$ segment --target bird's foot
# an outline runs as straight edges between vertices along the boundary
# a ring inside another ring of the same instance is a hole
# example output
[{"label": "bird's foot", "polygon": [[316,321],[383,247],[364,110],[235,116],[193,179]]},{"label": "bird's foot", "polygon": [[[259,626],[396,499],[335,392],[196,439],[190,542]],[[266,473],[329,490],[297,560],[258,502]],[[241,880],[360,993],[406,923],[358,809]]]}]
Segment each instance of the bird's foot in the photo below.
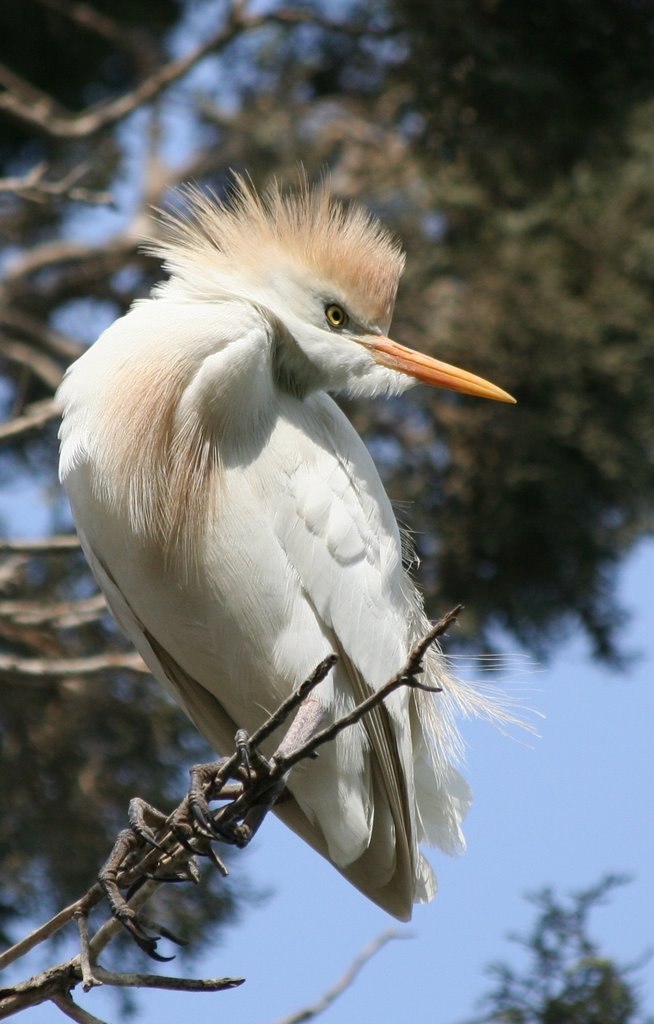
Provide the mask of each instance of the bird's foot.
[{"label": "bird's foot", "polygon": [[[142,849],[143,834],[136,831],[133,826],[120,832],[109,857],[99,873],[98,880],[104,891],[110,907],[112,915],[128,932],[140,948],[146,952],[152,959],[163,962],[173,958],[160,955],[157,951],[157,944],[161,936],[147,932],[139,922],[136,911],[131,907],[120,891],[133,865],[135,855]],[[132,883],[131,892],[135,891],[146,878],[142,876],[141,881]],[[149,836],[145,841],[151,843]]]},{"label": "bird's foot", "polygon": [[[191,785],[188,796],[189,805],[205,839],[216,840],[242,848],[248,844],[260,826],[266,814],[285,790],[285,780],[275,773],[275,764],[264,756],[245,730],[239,729],[235,737],[235,754],[227,760],[213,764],[195,766],[191,771]],[[212,812],[209,807],[210,801],[221,801],[223,806]]]},{"label": "bird's foot", "polygon": [[[323,660],[313,673],[251,737],[242,729],[235,735],[235,753],[230,757],[214,762],[196,765],[191,769],[189,790],[179,806],[168,816],[139,798],[133,798],[129,808],[129,828],[120,833],[109,857],[98,877],[115,919],[120,922],[141,948],[156,960],[169,959],[158,955],[156,947],[161,936],[176,938],[157,925],[160,935],[149,933],[128,902],[149,879],[160,882],[199,881],[198,856],[208,857],[224,877],[228,870],[215,851],[214,844],[220,842],[242,848],[247,846],[274,805],[289,797],[286,784],[291,765],[289,754],[317,732],[325,713],[310,694],[334,664],[335,658],[331,656]],[[277,731],[295,710],[296,715],[285,737],[272,758],[265,758],[258,745]],[[210,805],[216,802],[222,805],[213,811]],[[310,749],[304,756],[313,756]]]}]

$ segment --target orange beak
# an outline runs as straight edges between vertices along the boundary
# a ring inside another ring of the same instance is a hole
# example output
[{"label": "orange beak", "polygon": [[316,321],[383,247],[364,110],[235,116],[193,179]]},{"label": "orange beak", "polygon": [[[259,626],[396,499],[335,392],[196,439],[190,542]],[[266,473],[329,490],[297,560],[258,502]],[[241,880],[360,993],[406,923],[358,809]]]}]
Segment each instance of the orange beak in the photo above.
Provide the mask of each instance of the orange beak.
[{"label": "orange beak", "polygon": [[461,369],[410,349],[384,336],[368,335],[357,339],[369,349],[377,362],[391,369],[404,373],[430,385],[498,401],[516,404],[516,399],[502,389],[480,377]]}]

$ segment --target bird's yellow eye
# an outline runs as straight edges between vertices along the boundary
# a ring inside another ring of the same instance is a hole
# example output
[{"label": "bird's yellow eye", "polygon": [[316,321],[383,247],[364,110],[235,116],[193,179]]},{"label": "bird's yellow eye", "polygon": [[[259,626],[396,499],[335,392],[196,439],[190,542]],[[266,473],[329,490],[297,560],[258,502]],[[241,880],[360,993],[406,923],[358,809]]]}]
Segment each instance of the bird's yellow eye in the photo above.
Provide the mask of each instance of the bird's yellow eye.
[{"label": "bird's yellow eye", "polygon": [[342,306],[333,303],[326,306],[325,311],[325,315],[328,322],[333,328],[340,329],[344,328],[348,321],[348,316]]}]

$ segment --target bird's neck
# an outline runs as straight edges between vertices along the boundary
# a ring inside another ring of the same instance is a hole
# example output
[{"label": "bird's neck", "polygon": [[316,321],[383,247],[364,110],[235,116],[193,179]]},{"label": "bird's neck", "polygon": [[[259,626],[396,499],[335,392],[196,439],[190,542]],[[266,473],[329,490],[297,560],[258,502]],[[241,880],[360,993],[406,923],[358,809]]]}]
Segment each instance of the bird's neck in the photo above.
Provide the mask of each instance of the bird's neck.
[{"label": "bird's neck", "polygon": [[300,400],[304,399],[311,393],[325,388],[326,382],[322,373],[307,357],[291,333],[283,323],[270,312],[267,317],[271,327],[271,359],[270,368],[275,388]]}]

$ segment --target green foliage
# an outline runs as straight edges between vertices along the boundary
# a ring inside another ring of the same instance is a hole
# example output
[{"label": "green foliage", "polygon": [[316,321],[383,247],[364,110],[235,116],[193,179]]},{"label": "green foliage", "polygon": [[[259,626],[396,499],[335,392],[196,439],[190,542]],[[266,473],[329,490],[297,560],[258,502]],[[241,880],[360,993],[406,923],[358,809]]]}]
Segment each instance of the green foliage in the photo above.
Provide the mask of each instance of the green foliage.
[{"label": "green foliage", "polygon": [[[402,447],[388,473],[395,498],[416,500],[409,521],[427,541],[418,543],[432,610],[461,599],[470,610],[465,624],[470,638],[479,642],[493,625],[501,625],[542,657],[561,635],[582,624],[598,658],[620,661],[618,637],[623,615],[614,598],[615,570],[636,539],[653,530],[654,464],[650,440],[654,432],[651,268],[654,251],[654,78],[654,6],[613,0],[532,5],[507,0],[471,5],[456,1],[426,6],[406,1],[395,5],[409,32],[408,60],[394,72],[411,91],[411,107],[423,117],[417,136],[421,166],[428,175],[429,207],[441,214],[436,246],[429,235],[411,234],[407,285],[400,295],[396,334],[430,344],[432,352],[490,377],[519,398],[516,410],[422,393],[418,446],[415,438],[416,420],[403,405],[396,413]],[[387,420],[377,414],[369,429],[387,431]]]},{"label": "green foliage", "polygon": [[596,161],[620,139],[626,112],[654,91],[651,72],[654,49],[652,2],[636,0],[555,0],[539,5],[513,0],[486,0],[472,4],[464,0],[426,5],[418,0],[397,0],[395,6],[411,37],[409,77],[415,85],[418,102],[429,120],[428,143],[432,151],[459,155],[469,165],[471,178],[501,197],[532,204],[536,187],[548,188],[561,175],[571,173],[580,161]]},{"label": "green foliage", "polygon": [[495,986],[483,999],[484,1012],[467,1024],[648,1024],[641,1012],[634,967],[621,965],[603,955],[588,932],[588,919],[591,912],[605,901],[607,895],[626,880],[617,876],[608,876],[595,886],[572,896],[567,904],[559,900],[549,888],[530,898],[540,913],[531,931],[527,936],[515,938],[526,955],[526,961],[517,970],[506,964],[494,964],[489,971],[495,979]]}]

